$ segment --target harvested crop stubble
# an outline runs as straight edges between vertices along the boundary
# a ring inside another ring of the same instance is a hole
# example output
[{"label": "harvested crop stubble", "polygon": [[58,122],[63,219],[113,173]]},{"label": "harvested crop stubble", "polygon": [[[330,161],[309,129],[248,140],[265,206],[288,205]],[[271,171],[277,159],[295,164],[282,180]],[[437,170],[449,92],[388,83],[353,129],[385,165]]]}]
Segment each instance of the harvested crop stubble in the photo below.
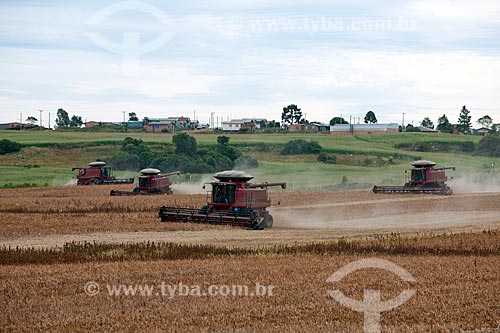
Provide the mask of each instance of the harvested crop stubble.
[{"label": "harvested crop stubble", "polygon": [[500,255],[500,231],[485,231],[481,233],[467,233],[451,235],[431,235],[419,237],[403,237],[399,235],[386,236],[382,235],[365,239],[349,240],[343,238],[335,241],[300,245],[280,245],[265,247],[229,247],[225,246],[148,242],[113,244],[109,243],[99,243],[77,242],[66,243],[62,248],[17,248],[4,247],[0,248],[0,264],[20,265],[25,264],[58,264],[62,263],[111,261],[150,260],[173,260],[244,256],[306,255],[322,254],[323,255],[365,254],[378,255],[431,255],[446,256],[450,255],[471,256],[493,256]]},{"label": "harvested crop stubble", "polygon": [[[202,225],[171,223],[158,223],[156,216],[160,206],[165,205],[197,208],[206,203],[206,195],[200,194],[191,195],[116,197],[109,197],[110,189],[115,188],[124,190],[131,189],[130,185],[112,186],[71,186],[54,188],[0,189],[0,237],[108,232],[168,231],[226,229],[218,234],[191,234],[201,242],[227,242],[231,244],[244,245],[240,240],[250,245],[260,242],[264,245],[291,242],[310,242],[333,239],[343,236],[355,236],[394,231],[413,233],[423,230],[448,230],[454,228],[473,230],[500,228],[500,193],[457,195],[450,197],[430,195],[376,195],[369,191],[323,192],[271,192],[272,202],[281,204],[270,208],[275,222],[275,229],[267,231],[258,237],[248,235],[244,230]],[[165,233],[154,237],[156,241],[178,241],[178,235]],[[325,229],[322,233],[312,229]],[[118,243],[120,235],[116,235]]]},{"label": "harvested crop stubble", "polygon": [[[360,301],[366,288],[381,290],[383,300],[391,299],[406,289],[416,289],[417,294],[402,306],[381,315],[384,332],[445,332],[497,327],[500,320],[498,300],[500,256],[477,257],[469,256],[380,256],[407,269],[416,279],[416,283],[404,283],[392,274],[381,270],[360,271],[347,276],[340,283],[330,284],[325,282],[330,275],[349,262],[366,257],[349,255],[335,256],[309,255],[299,256],[215,258],[196,260],[102,263],[32,266],[0,266],[1,292],[0,306],[4,309],[0,314],[0,323],[6,331],[92,331],[97,328],[103,331],[156,331],[160,330],[183,332],[362,332],[363,315],[341,305],[327,296],[327,291],[335,288]],[[149,296],[108,296],[106,284],[146,284],[158,287],[162,282],[170,284],[198,285],[205,289],[210,285],[274,285],[272,296],[264,297],[213,297],[179,296],[172,299],[153,294]],[[88,281],[96,281],[101,287],[100,295],[94,297],[86,296],[82,289]]]}]

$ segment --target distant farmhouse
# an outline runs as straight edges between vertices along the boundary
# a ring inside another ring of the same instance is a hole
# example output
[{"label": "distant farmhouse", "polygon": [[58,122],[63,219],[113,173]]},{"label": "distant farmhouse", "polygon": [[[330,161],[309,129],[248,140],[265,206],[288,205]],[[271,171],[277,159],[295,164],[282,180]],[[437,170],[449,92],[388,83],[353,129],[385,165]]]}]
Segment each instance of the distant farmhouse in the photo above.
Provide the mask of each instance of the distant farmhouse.
[{"label": "distant farmhouse", "polygon": [[309,123],[305,124],[293,124],[289,126],[289,131],[292,132],[313,133],[317,133],[319,132],[324,133],[328,133],[330,130],[330,125],[324,124],[312,123]]},{"label": "distant farmhouse", "polygon": [[148,119],[146,122],[142,121],[114,122],[105,122],[89,121],[85,123],[85,128],[90,128],[98,126],[111,126],[124,127],[131,129],[139,129],[143,128],[147,132],[153,133],[166,132],[172,132],[176,130],[183,130],[194,129],[198,127],[198,122],[192,123],[189,117],[185,117],[154,118]]},{"label": "distant farmhouse", "polygon": [[485,136],[490,135],[490,129],[484,127],[476,130],[474,128],[472,131],[473,136],[474,135]]},{"label": "distant farmhouse", "polygon": [[400,130],[399,124],[395,123],[390,123],[388,124],[337,124],[330,126],[330,130],[331,134],[336,135],[355,135],[378,134],[383,134],[398,133]]},{"label": "distant farmhouse", "polygon": [[144,124],[144,128],[146,132],[150,133],[167,132],[171,132],[175,131],[176,123],[174,120],[166,119],[154,119],[149,122],[150,123]]},{"label": "distant farmhouse", "polygon": [[268,121],[265,119],[250,119],[235,119],[228,121],[222,121],[221,126],[222,124],[222,130],[226,132],[235,132],[242,131],[255,132],[255,130],[260,129],[263,122],[265,123]]},{"label": "distant farmhouse", "polygon": [[85,128],[92,128],[98,126],[123,126],[124,123],[122,122],[104,122],[92,121],[84,122]]},{"label": "distant farmhouse", "polygon": [[0,124],[0,130],[11,129],[16,129],[20,128],[22,124],[18,122],[12,122],[10,123],[6,123]]},{"label": "distant farmhouse", "polygon": [[25,122],[25,124],[17,122],[11,122],[9,123],[4,123],[0,124],[0,130],[11,130],[28,129],[37,127],[39,126],[30,123],[26,124]]}]

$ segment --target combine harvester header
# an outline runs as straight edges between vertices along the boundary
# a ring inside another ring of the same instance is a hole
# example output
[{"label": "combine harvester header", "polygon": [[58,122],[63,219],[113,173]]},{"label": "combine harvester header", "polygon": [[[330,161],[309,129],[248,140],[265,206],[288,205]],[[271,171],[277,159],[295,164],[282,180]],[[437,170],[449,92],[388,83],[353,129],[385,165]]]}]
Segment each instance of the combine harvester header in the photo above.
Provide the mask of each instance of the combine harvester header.
[{"label": "combine harvester header", "polygon": [[179,175],[180,171],[173,172],[169,173],[161,173],[161,170],[148,168],[140,171],[140,175],[138,179],[138,186],[131,191],[127,191],[111,190],[110,195],[113,196],[123,196],[146,195],[156,195],[163,194],[172,195],[173,193],[172,188],[171,190],[172,183],[170,180],[169,176],[175,175]]},{"label": "combine harvester header", "polygon": [[266,209],[272,205],[268,195],[268,187],[273,186],[281,186],[282,190],[286,188],[286,182],[266,183],[249,183],[253,176],[244,172],[231,170],[217,173],[214,177],[218,180],[207,184],[211,186],[212,190],[207,192],[207,204],[199,209],[172,207],[168,207],[164,206],[160,208],[158,216],[161,222],[182,222],[195,223],[228,225],[237,226],[250,229],[258,229],[271,228],[273,225],[273,218]]},{"label": "combine harvester header", "polygon": [[[446,185],[447,178],[445,170],[455,170],[455,167],[445,167],[435,168],[436,164],[435,162],[423,160],[412,163],[413,168],[410,170],[410,177],[404,185],[405,186],[374,186],[373,191],[375,193],[429,193],[447,195],[453,194],[452,189]],[[408,178],[408,170],[405,171]]]}]

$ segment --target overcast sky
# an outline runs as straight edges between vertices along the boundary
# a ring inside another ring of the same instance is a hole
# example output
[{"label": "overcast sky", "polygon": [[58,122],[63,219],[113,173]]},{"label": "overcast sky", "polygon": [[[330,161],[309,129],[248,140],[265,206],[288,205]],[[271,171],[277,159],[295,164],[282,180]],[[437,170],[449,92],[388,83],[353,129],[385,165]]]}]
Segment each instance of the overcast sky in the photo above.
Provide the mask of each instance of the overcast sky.
[{"label": "overcast sky", "polygon": [[455,123],[462,105],[466,105],[471,112],[474,121],[487,114],[500,124],[500,6],[497,0],[428,0],[414,1],[364,0],[228,1],[103,1],[45,1],[0,0],[0,123],[19,120],[20,115],[40,117],[38,110],[43,109],[43,123],[47,126],[48,113],[54,114],[59,107],[81,116],[83,120],[122,121],[122,111],[136,112],[139,117],[194,116],[206,124],[211,113],[222,118],[260,117],[279,120],[283,106],[298,104],[309,120],[327,122],[334,116],[363,118],[367,111],[373,110],[380,122],[401,122],[404,111],[406,123],[418,124],[426,115],[435,122],[444,113]]}]

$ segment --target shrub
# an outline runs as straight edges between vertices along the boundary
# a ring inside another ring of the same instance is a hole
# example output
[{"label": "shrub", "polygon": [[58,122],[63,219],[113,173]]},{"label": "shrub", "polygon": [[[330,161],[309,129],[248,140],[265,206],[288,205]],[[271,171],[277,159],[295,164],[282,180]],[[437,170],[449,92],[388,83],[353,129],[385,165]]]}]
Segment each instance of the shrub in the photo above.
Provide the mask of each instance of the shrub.
[{"label": "shrub", "polygon": [[295,139],[297,140],[292,140],[287,143],[284,148],[281,152],[282,155],[290,155],[311,154],[317,154],[321,152],[322,148],[318,143],[314,141],[308,142],[302,139]]},{"label": "shrub", "polygon": [[478,144],[477,151],[480,154],[493,157],[500,157],[500,135],[498,134],[494,134],[492,135],[486,136],[480,140]]},{"label": "shrub", "polygon": [[321,153],[321,154],[317,156],[319,157],[316,159],[320,162],[328,164],[336,164],[337,160],[335,155],[329,155],[325,153]]},{"label": "shrub", "polygon": [[406,130],[405,128],[405,132],[421,132],[421,130],[417,127],[415,127],[411,125],[407,125]]},{"label": "shrub", "polygon": [[17,152],[21,150],[21,147],[19,143],[5,139],[4,139],[0,141],[0,155],[2,155],[10,153]]}]

